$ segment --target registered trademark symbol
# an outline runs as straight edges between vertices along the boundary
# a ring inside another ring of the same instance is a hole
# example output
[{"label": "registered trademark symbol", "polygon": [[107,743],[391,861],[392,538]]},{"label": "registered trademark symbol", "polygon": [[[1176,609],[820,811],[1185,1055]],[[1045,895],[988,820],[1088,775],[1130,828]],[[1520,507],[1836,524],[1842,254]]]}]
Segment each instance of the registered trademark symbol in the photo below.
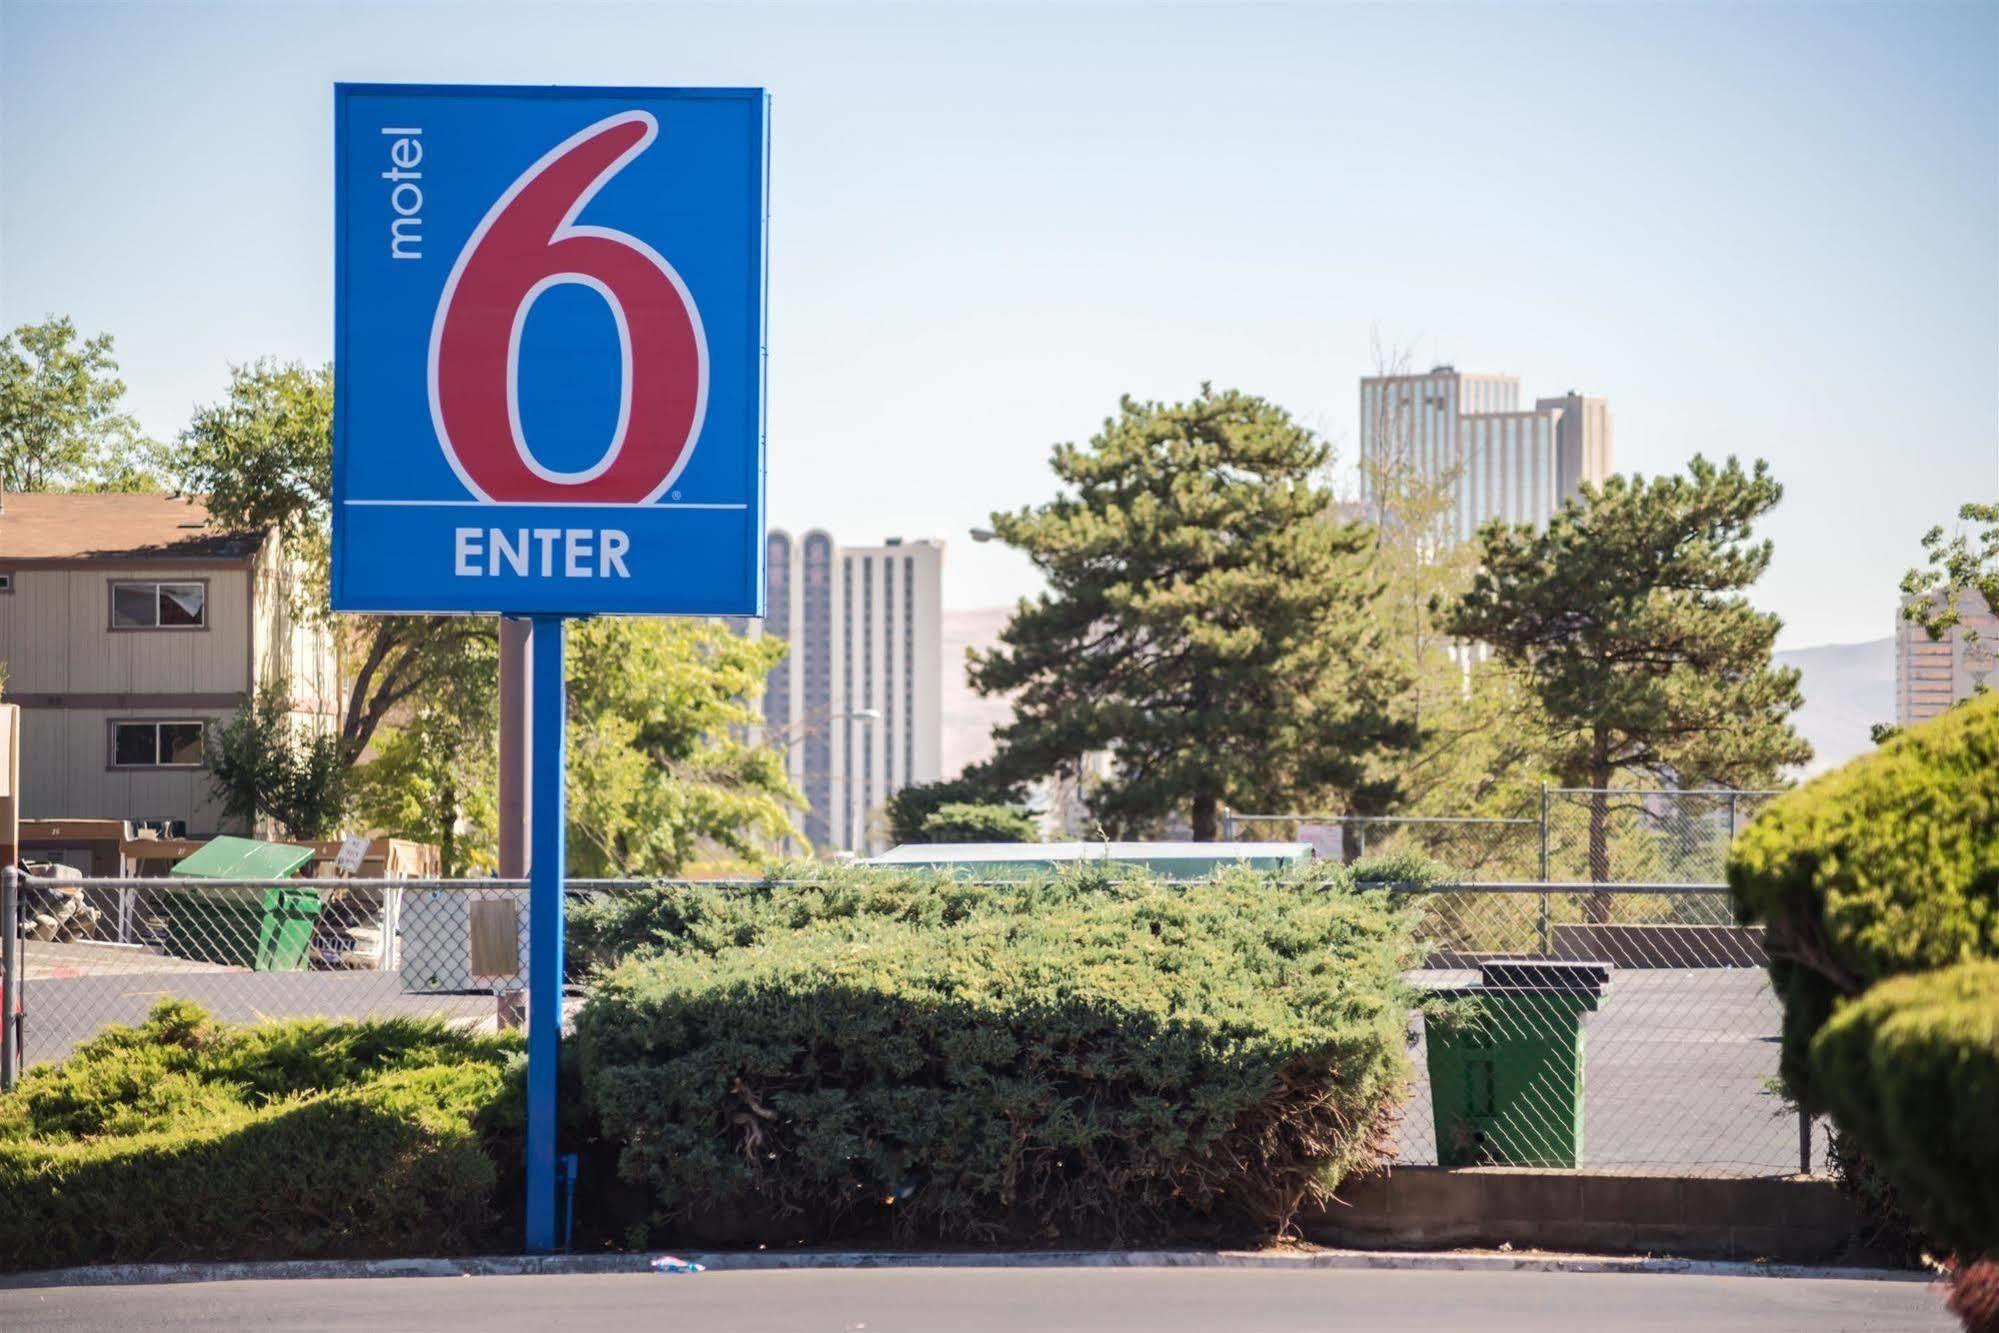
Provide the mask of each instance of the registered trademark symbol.
[{"label": "registered trademark symbol", "polygon": [[670,499],[677,501],[682,498],[682,491],[675,489],[670,494]]}]

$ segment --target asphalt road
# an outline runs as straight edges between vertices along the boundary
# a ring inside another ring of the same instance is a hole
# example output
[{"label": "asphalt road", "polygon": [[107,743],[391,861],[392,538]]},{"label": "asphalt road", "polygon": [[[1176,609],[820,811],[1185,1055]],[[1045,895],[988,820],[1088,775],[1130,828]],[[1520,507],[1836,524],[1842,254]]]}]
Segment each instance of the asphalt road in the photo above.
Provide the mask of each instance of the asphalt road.
[{"label": "asphalt road", "polygon": [[1077,1268],[1026,1270],[837,1270],[623,1275],[302,1280],[0,1291],[0,1326],[10,1330],[250,1329],[491,1330],[505,1329],[676,1330],[709,1333],[993,1333],[1000,1330],[1159,1333],[1366,1330],[1370,1333],[1641,1333],[1645,1330],[1833,1333],[1837,1330],[1948,1330],[1956,1326],[1924,1283],[1685,1275],[1380,1271]]}]

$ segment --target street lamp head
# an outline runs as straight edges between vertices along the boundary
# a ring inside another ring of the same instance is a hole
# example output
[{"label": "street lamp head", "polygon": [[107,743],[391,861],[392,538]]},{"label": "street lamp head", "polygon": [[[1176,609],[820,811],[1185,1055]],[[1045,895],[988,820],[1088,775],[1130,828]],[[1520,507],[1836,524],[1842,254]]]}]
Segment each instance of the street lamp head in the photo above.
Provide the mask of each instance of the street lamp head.
[{"label": "street lamp head", "polygon": [[975,527],[970,529],[969,534],[973,541],[979,543],[987,543],[997,539],[997,533],[991,528]]},{"label": "street lamp head", "polygon": [[880,709],[873,708],[862,708],[851,712],[848,716],[855,720],[870,723],[880,721],[883,715]]}]

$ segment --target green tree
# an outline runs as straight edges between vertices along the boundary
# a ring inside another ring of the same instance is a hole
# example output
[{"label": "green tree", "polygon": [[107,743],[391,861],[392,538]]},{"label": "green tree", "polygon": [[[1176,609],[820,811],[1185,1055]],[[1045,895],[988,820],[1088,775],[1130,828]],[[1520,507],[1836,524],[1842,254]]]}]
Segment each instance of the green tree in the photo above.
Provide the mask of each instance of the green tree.
[{"label": "green tree", "polygon": [[1391,788],[1367,769],[1375,752],[1409,744],[1410,729],[1390,715],[1401,667],[1383,659],[1379,622],[1370,612],[1380,587],[1367,569],[1368,527],[1335,518],[1331,492],[1318,480],[1328,449],[1280,408],[1254,396],[1204,387],[1193,402],[1170,405],[1126,399],[1087,446],[1058,445],[1052,466],[1064,490],[1045,505],[992,517],[999,537],[1025,552],[1048,581],[1048,592],[1020,604],[995,650],[974,656],[970,676],[981,693],[1011,695],[1015,719],[994,734],[999,747],[990,767],[1005,782],[1074,772],[1089,751],[1111,750],[1116,774],[1090,796],[1092,812],[1111,829],[1145,828],[1185,810],[1198,840],[1216,839],[1223,803],[1273,808],[1308,799],[1383,800]]},{"label": "green tree", "polygon": [[579,623],[570,629],[569,707],[569,857],[571,872],[583,876],[666,876],[678,873],[705,844],[757,862],[785,837],[797,836],[788,811],[804,802],[785,774],[783,752],[748,738],[761,719],[751,702],[785,648],[780,640],[742,638],[716,622],[604,619]]},{"label": "green tree", "polygon": [[908,785],[891,794],[883,805],[892,845],[926,841],[925,824],[945,805],[956,804],[1012,806],[1022,799],[1021,787],[991,780],[982,767],[974,766],[956,778]]},{"label": "green tree", "polygon": [[118,376],[109,333],[81,340],[70,318],[51,316],[38,324],[24,324],[0,339],[0,490],[23,492],[72,489],[129,489],[154,447],[142,439],[133,420],[119,410],[125,386]]},{"label": "green tree", "polygon": [[224,818],[273,820],[285,836],[313,842],[335,834],[349,807],[349,774],[337,735],[294,718],[288,680],[276,678],[267,680],[232,720],[216,729],[209,754],[210,784],[223,803]]},{"label": "green tree", "polygon": [[921,841],[931,843],[1030,843],[1039,841],[1039,832],[1032,818],[1022,811],[1005,805],[954,802],[942,805],[923,821]]},{"label": "green tree", "polygon": [[[1999,501],[1991,504],[1967,503],[1960,507],[1957,518],[1965,525],[1983,524],[1975,537],[1962,531],[1947,536],[1942,526],[1934,527],[1922,538],[1928,567],[1909,570],[1900,584],[1903,593],[1913,599],[1903,610],[1904,618],[1923,627],[1932,640],[1939,640],[1961,623],[1964,595],[1975,594],[1990,608],[1999,612]],[[1966,630],[1966,638],[1978,638],[1976,630]]]},{"label": "green tree", "polygon": [[1769,543],[1752,541],[1753,523],[1781,500],[1781,488],[1760,461],[1747,473],[1733,458],[1720,468],[1697,455],[1685,476],[1613,478],[1567,502],[1544,531],[1494,522],[1480,533],[1482,567],[1448,619],[1452,634],[1489,645],[1501,662],[1526,672],[1547,724],[1550,766],[1565,783],[1598,790],[1588,807],[1591,879],[1608,877],[1610,797],[1602,793],[1628,775],[1670,778],[1682,785],[1766,786],[1812,754],[1789,720],[1801,703],[1796,669],[1772,667],[1771,655],[1780,620],[1754,609],[1743,594],[1765,572],[1771,555]]},{"label": "green tree", "polygon": [[[1458,467],[1433,472],[1418,464],[1415,413],[1390,394],[1383,410],[1373,417],[1359,464],[1363,512],[1372,533],[1371,567],[1383,586],[1376,605],[1385,653],[1402,665],[1402,688],[1393,708],[1418,734],[1413,750],[1380,756],[1380,779],[1400,787],[1398,811],[1409,814],[1520,816],[1536,801],[1539,785],[1547,776],[1545,721],[1522,673],[1500,660],[1480,660],[1450,629],[1451,607],[1472,585],[1479,547],[1450,539],[1456,512]],[[1457,870],[1492,869],[1465,862],[1466,840],[1455,830],[1436,830]],[[1381,359],[1379,374],[1403,374],[1407,358]],[[1493,853],[1504,856],[1510,849],[1496,844]]]},{"label": "green tree", "polygon": [[385,727],[377,735],[373,757],[355,770],[354,817],[364,826],[438,846],[442,876],[456,877],[491,869],[497,864],[497,745],[492,726],[467,726],[464,716],[443,707],[427,706],[415,710],[406,725]]},{"label": "green tree", "polygon": [[259,361],[233,370],[227,398],[196,413],[175,459],[180,490],[204,496],[211,516],[223,526],[247,529],[276,528],[301,571],[290,592],[297,612],[330,620],[346,691],[339,736],[345,763],[358,764],[378,730],[397,710],[490,694],[497,682],[497,633],[492,619],[442,616],[333,617],[330,610],[327,563],[330,550],[332,371]]}]

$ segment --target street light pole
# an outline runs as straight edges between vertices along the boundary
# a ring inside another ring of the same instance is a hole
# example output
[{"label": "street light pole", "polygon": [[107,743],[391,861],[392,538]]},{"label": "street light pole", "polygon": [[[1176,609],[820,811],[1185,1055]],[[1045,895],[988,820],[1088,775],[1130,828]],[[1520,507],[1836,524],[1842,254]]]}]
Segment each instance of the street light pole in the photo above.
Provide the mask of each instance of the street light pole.
[{"label": "street light pole", "polygon": [[[829,713],[823,716],[802,718],[789,729],[796,734],[786,735],[782,731],[770,737],[770,742],[786,752],[786,772],[790,772],[789,753],[815,735],[843,720],[856,720],[868,725],[880,721],[883,715],[880,709],[868,707]],[[841,775],[839,811],[844,814],[851,804],[852,754],[847,754],[847,762]],[[838,826],[829,822],[829,828]]]}]

